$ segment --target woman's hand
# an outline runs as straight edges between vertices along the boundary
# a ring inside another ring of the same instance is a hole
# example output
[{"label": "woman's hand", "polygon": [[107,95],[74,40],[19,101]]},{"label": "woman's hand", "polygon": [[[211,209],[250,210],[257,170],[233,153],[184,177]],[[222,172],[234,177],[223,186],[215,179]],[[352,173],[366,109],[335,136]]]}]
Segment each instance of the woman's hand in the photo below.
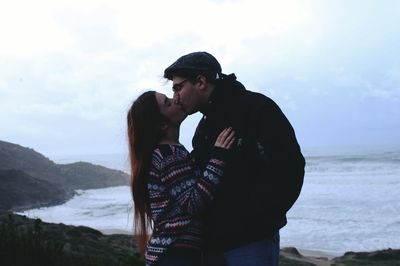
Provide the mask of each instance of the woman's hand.
[{"label": "woman's hand", "polygon": [[225,128],[219,135],[215,143],[216,148],[217,147],[220,147],[226,149],[230,149],[235,140],[235,133],[230,126],[229,128]]}]

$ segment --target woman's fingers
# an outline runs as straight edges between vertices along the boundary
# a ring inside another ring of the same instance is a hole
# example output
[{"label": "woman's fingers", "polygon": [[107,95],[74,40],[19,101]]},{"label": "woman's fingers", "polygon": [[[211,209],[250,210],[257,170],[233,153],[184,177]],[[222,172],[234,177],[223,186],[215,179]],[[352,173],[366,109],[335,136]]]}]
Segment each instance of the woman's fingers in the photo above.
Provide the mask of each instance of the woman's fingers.
[{"label": "woman's fingers", "polygon": [[219,135],[219,142],[223,143],[226,139],[228,135],[232,130],[232,128],[225,128]]},{"label": "woman's fingers", "polygon": [[224,143],[229,143],[230,142],[233,137],[234,139],[235,133],[234,131],[230,131],[228,135],[226,137]]},{"label": "woman's fingers", "polygon": [[225,147],[229,149],[234,141],[235,139],[235,132],[233,131],[231,131],[229,135],[227,137],[224,142],[224,147]]},{"label": "woman's fingers", "polygon": [[217,139],[217,141],[222,142],[223,142],[227,131],[228,131],[228,128],[225,128],[219,135]]},{"label": "woman's fingers", "polygon": [[232,128],[233,127],[228,127],[230,128],[225,128],[219,135],[217,138],[215,145],[216,146],[228,149],[232,144],[234,141],[234,137],[235,133]]},{"label": "woman's fingers", "polygon": [[229,149],[235,141],[235,138],[232,138],[227,145],[227,149]]}]

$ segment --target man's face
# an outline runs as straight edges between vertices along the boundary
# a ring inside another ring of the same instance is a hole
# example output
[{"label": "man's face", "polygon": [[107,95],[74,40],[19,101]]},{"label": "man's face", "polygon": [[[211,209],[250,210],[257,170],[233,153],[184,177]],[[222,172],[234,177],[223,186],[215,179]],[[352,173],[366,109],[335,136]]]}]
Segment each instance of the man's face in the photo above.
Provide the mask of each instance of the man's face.
[{"label": "man's face", "polygon": [[185,78],[177,76],[174,76],[172,80],[172,86],[174,93],[173,99],[174,103],[180,105],[182,109],[185,113],[189,115],[194,113],[199,110],[200,100],[200,91],[197,83],[194,84],[189,80]]}]

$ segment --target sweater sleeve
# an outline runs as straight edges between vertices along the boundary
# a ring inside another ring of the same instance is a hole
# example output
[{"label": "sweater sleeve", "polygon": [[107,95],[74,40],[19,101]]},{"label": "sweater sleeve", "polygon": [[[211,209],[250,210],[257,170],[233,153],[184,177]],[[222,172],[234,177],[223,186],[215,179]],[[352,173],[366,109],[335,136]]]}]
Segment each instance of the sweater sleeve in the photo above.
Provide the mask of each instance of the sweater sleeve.
[{"label": "sweater sleeve", "polygon": [[177,206],[183,211],[193,215],[201,213],[206,205],[213,200],[214,194],[223,174],[228,153],[229,152],[225,149],[214,147],[211,154],[209,162],[203,171],[198,167],[193,159],[188,152],[183,154],[173,152],[172,154],[167,156],[162,159],[160,174],[161,181],[164,185],[172,199],[175,201]]}]

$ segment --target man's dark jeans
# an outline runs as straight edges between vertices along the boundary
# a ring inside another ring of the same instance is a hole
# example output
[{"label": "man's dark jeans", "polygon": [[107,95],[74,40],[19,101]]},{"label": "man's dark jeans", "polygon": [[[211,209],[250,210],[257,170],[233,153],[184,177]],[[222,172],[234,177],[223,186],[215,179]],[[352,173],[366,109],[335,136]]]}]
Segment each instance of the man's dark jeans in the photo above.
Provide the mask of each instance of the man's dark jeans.
[{"label": "man's dark jeans", "polygon": [[244,266],[242,265],[251,266],[278,266],[279,262],[280,236],[279,237],[279,230],[273,237],[259,241],[254,242],[249,244],[229,251],[224,253],[225,260],[227,266]]}]

